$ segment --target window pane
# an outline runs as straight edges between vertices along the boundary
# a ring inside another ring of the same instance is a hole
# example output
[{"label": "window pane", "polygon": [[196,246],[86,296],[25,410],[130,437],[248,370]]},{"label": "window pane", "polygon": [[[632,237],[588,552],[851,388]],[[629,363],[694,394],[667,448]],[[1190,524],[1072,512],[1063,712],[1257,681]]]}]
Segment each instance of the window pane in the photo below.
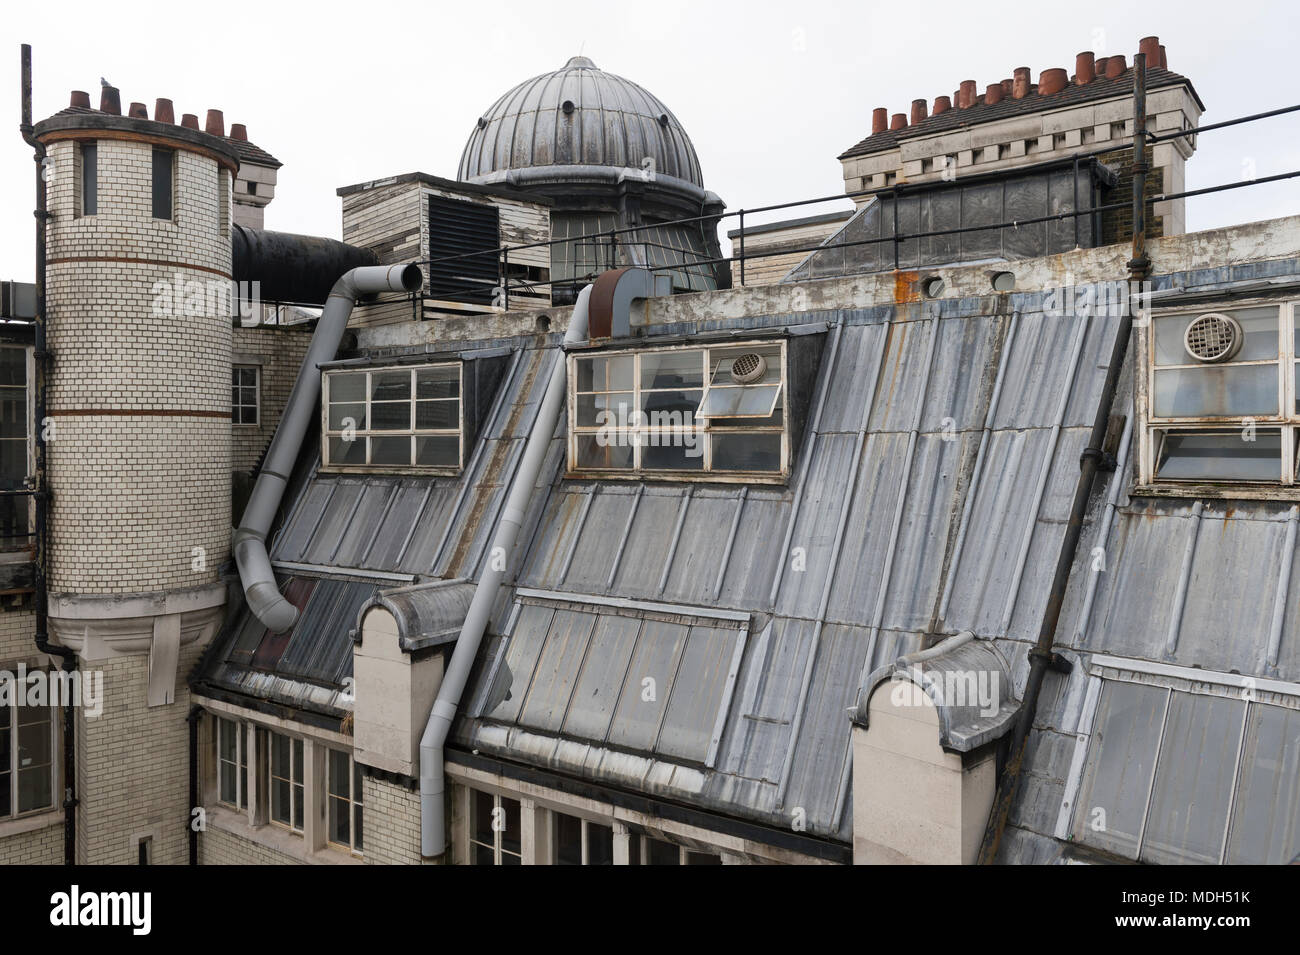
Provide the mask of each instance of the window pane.
[{"label": "window pane", "polygon": [[[493,818],[494,800],[491,794],[476,790],[471,792],[471,839],[489,845],[495,845],[495,834],[492,827]],[[486,864],[492,864],[490,857]]]},{"label": "window pane", "polygon": [[459,400],[431,400],[416,402],[416,429],[459,429],[460,425],[459,416]]},{"label": "window pane", "polygon": [[598,434],[578,435],[576,440],[577,450],[577,468],[602,469],[629,469],[633,467],[634,459],[634,448],[629,444],[621,446],[612,443],[602,446]]},{"label": "window pane", "polygon": [[1272,705],[1252,704],[1242,757],[1227,863],[1232,864],[1287,864],[1300,853],[1300,712]]},{"label": "window pane", "polygon": [[1159,863],[1218,863],[1226,828],[1241,731],[1244,701],[1176,692],[1172,696],[1156,776],[1141,859]]},{"label": "window pane", "polygon": [[328,429],[334,431],[341,431],[348,428],[355,430],[366,430],[367,424],[366,406],[363,402],[333,403],[329,405],[328,424]]},{"label": "window pane", "polygon": [[415,437],[416,453],[416,464],[425,467],[439,467],[454,468],[459,467],[459,435],[447,435],[445,436],[419,436]]},{"label": "window pane", "polygon": [[[1233,361],[1264,360],[1277,357],[1279,336],[1278,306],[1270,305],[1243,309],[1225,310],[1219,313],[1233,317],[1242,326],[1243,338],[1241,349],[1233,356]],[[1155,361],[1157,365],[1195,364],[1196,360],[1186,352],[1184,335],[1188,326],[1199,317],[1211,311],[1158,317],[1153,320]]]},{"label": "window pane", "polygon": [[154,148],[153,154],[152,199],[153,209],[152,214],[154,218],[170,220],[172,216],[173,175],[174,155],[171,150]]},{"label": "window pane", "polygon": [[1153,414],[1159,417],[1191,417],[1273,415],[1278,414],[1278,370],[1276,364],[1258,365],[1240,365],[1227,364],[1179,369],[1158,369],[1154,376]]},{"label": "window pane", "polygon": [[646,470],[680,470],[685,471],[702,470],[704,461],[703,454],[703,443],[706,439],[702,433],[692,430],[674,434],[664,433],[646,434],[642,449],[642,468]]},{"label": "window pane", "polygon": [[577,390],[581,392],[600,391],[630,391],[633,387],[633,378],[634,358],[630,354],[621,356],[581,358],[576,361]]},{"label": "window pane", "polygon": [[554,813],[555,825],[554,833],[556,862],[559,865],[582,865],[582,820],[569,815],[560,813]]},{"label": "window pane", "polygon": [[335,797],[350,798],[349,758],[346,754],[336,750],[329,750],[328,769],[328,789],[329,795]]},{"label": "window pane", "polygon": [[390,401],[409,400],[411,396],[411,371],[397,371],[395,372],[372,372],[371,377],[371,401]]},{"label": "window pane", "polygon": [[304,741],[296,738],[293,742],[293,773],[292,778],[296,781],[302,781],[304,777]]},{"label": "window pane", "polygon": [[517,800],[501,797],[500,804],[503,812],[501,817],[504,823],[504,828],[500,833],[502,851],[517,854],[521,853],[521,809],[520,804]]},{"label": "window pane", "polygon": [[1135,857],[1146,806],[1169,691],[1165,688],[1108,680],[1103,687],[1097,711],[1083,779],[1074,809],[1074,833],[1081,842],[1131,858]]},{"label": "window pane", "polygon": [[718,471],[780,472],[781,468],[781,445],[782,435],[778,433],[714,433],[712,437],[712,469]]},{"label": "window pane", "polygon": [[587,865],[613,865],[613,828],[589,822],[586,827]]},{"label": "window pane", "polygon": [[646,842],[646,865],[680,865],[680,852],[678,847],[669,843],[647,837]]},{"label": "window pane", "polygon": [[471,844],[472,860],[472,864],[479,866],[493,866],[495,863],[493,847],[475,842]]},{"label": "window pane", "polygon": [[370,463],[378,465],[410,465],[412,456],[411,437],[403,436],[401,437],[371,437],[370,442]]},{"label": "window pane", "polygon": [[82,172],[82,215],[97,215],[97,146],[93,143],[82,143],[81,148]]},{"label": "window pane", "polygon": [[738,387],[711,387],[705,396],[698,412],[699,417],[768,417],[773,413],[781,388],[779,384]]},{"label": "window pane", "polygon": [[50,807],[52,803],[52,769],[49,764],[24,770],[20,768],[18,776],[18,812],[26,812]]},{"label": "window pane", "polygon": [[698,390],[678,390],[666,391],[642,392],[640,405],[647,416],[646,424],[651,427],[678,426],[691,423],[704,393]]},{"label": "window pane", "polygon": [[364,401],[366,397],[366,373],[333,373],[328,376],[329,399],[331,403],[346,401]]},{"label": "window pane", "polygon": [[409,402],[388,402],[386,403],[372,403],[370,408],[371,422],[369,427],[373,430],[411,430],[411,406]]},{"label": "window pane", "polygon": [[578,395],[576,399],[576,423],[578,427],[596,427],[601,426],[614,427],[633,423],[630,417],[635,406],[632,392],[621,392],[608,394]]},{"label": "window pane", "polygon": [[300,785],[293,787],[293,797],[294,801],[293,812],[293,829],[302,830],[304,826],[304,787]]},{"label": "window pane", "polygon": [[358,804],[354,806],[353,823],[354,821],[353,837],[353,848],[358,852],[363,851],[364,847],[363,832],[363,807]]},{"label": "window pane", "polygon": [[723,863],[720,855],[706,853],[692,852],[687,852],[687,865],[695,866],[704,865],[713,865],[719,866]]},{"label": "window pane", "polygon": [[328,441],[328,453],[329,463],[333,465],[364,465],[366,458],[366,439],[362,437],[350,441],[340,437],[330,437]]},{"label": "window pane", "polygon": [[328,840],[337,844],[350,847],[351,843],[350,814],[350,804],[347,800],[332,797],[329,799]]},{"label": "window pane", "polygon": [[272,782],[272,803],[271,814],[274,821],[287,825],[291,823],[290,785],[286,780],[277,779]]},{"label": "window pane", "polygon": [[641,389],[655,389],[700,388],[703,383],[703,353],[699,351],[649,353],[641,355]]},{"label": "window pane", "polygon": [[271,733],[271,771],[272,775],[285,778],[289,778],[289,738],[280,734]]},{"label": "window pane", "polygon": [[1165,432],[1157,447],[1156,477],[1169,480],[1246,481],[1279,481],[1281,473],[1281,436],[1278,430],[1256,429],[1253,441],[1244,440],[1245,431],[1193,432],[1173,431]]},{"label": "window pane", "polygon": [[455,398],[459,396],[459,366],[448,366],[423,369],[416,371],[416,397],[421,399],[444,398]]}]

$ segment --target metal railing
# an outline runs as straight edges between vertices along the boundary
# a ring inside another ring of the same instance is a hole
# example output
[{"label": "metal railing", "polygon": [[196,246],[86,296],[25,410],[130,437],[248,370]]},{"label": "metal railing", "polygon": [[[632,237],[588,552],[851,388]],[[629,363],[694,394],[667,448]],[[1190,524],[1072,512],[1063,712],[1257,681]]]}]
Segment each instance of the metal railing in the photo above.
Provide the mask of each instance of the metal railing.
[{"label": "metal railing", "polygon": [[[1077,191],[1074,209],[1048,215],[970,226],[900,233],[897,228],[898,198],[935,188],[933,181],[919,184],[903,184],[790,201],[723,213],[693,216],[602,231],[582,236],[519,244],[425,260],[419,264],[436,264],[492,256],[498,263],[498,283],[495,289],[502,307],[508,311],[511,294],[530,294],[542,289],[575,289],[591,280],[591,275],[541,280],[511,279],[511,255],[519,264],[519,254],[528,250],[597,242],[608,250],[609,269],[623,263],[616,262],[619,249],[637,246],[656,247],[681,257],[675,264],[659,265],[645,265],[656,272],[667,269],[700,270],[727,263],[741,287],[746,285],[746,264],[759,259],[892,243],[894,269],[900,268],[902,246],[910,241],[1005,229],[1074,219],[1077,247],[1079,218],[1131,208],[1129,199],[1079,209]],[[751,252],[746,249],[745,218],[768,213],[873,197],[882,202],[893,200],[894,228],[889,235],[867,238]],[[727,220],[735,220],[739,226],[735,254],[711,257],[704,253],[626,237],[665,227],[698,225],[703,230]],[[1189,137],[1300,111],[1299,103],[1203,126],[1144,136],[1148,145]],[[1177,192],[1148,195],[1145,204],[1174,201],[1287,180],[1300,177],[1300,169],[1288,172]],[[1073,156],[1077,189],[1079,163],[1097,157],[1097,153]],[[1113,147],[1103,151],[1111,154],[1120,150]]]}]

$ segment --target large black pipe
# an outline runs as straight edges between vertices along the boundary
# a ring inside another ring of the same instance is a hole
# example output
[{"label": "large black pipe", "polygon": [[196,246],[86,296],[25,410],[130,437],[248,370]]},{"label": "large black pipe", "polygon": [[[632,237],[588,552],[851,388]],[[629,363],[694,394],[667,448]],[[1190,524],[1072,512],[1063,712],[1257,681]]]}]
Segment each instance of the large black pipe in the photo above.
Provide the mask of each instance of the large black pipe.
[{"label": "large black pipe", "polygon": [[235,282],[260,282],[257,294],[262,301],[317,305],[323,305],[338,277],[355,268],[381,264],[376,253],[334,239],[253,229],[235,225],[232,229],[232,274]]},{"label": "large black pipe", "polygon": [[[48,599],[46,573],[47,549],[48,487],[47,460],[45,443],[46,387],[49,359],[46,343],[46,226],[48,218],[45,170],[46,148],[35,136],[32,121],[32,77],[30,44],[21,45],[21,134],[34,151],[36,182],[35,282],[36,312],[34,322],[35,381],[33,385],[34,425],[34,525],[33,529],[34,567],[35,642],[41,653],[61,658],[62,669],[70,673],[78,668],[76,654],[67,648],[50,644],[48,636]],[[64,786],[64,863],[75,865],[75,717],[73,706],[63,706]]]},{"label": "large black pipe", "polygon": [[1138,306],[1136,295],[1149,274],[1150,261],[1146,253],[1145,180],[1149,165],[1146,160],[1146,69],[1144,53],[1134,58],[1134,119],[1132,198],[1132,256],[1128,264],[1131,296],[1119,322],[1088,444],[1082,455],[1071,510],[1035,646],[1029,650],[1029,671],[1008,752],[1007,762],[999,782],[978,861],[982,864],[994,864],[1023,776],[1026,749],[1044,680],[1049,669],[1062,670],[1069,666],[1054,652],[1054,639],[1077,552],[1094,480],[1103,462],[1105,440],[1133,325],[1133,313]]}]

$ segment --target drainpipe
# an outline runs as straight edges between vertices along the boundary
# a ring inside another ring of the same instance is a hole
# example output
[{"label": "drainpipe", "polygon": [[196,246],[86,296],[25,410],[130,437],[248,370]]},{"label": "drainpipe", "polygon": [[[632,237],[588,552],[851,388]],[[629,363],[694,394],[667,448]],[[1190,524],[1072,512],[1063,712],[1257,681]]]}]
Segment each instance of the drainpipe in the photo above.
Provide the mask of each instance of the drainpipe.
[{"label": "drainpipe", "polygon": [[352,269],[337,280],[329,294],[306,355],[233,540],[233,550],[248,605],[259,620],[273,632],[283,632],[295,625],[299,611],[279,593],[265,543],[307,430],[317,412],[320,389],[319,365],[335,358],[355,301],[361,296],[384,292],[413,292],[422,285],[422,273],[416,265],[408,264],[388,266],[365,266]]},{"label": "drainpipe", "polygon": [[1133,321],[1133,302],[1151,267],[1146,252],[1145,217],[1146,133],[1145,56],[1139,52],[1134,59],[1134,117],[1132,207],[1133,222],[1132,257],[1128,263],[1130,286],[1129,303],[1121,315],[1088,444],[1080,458],[1080,470],[1071,510],[1035,646],[1028,651],[1030,668],[1008,755],[1008,761],[1001,777],[978,862],[993,864],[1022,778],[1026,745],[1047,671],[1069,672],[1070,664],[1054,651],[1054,639],[1082,531],[1084,519],[1094,480],[1105,456],[1103,449],[1121,370],[1125,360]]},{"label": "drainpipe", "polygon": [[[32,87],[31,46],[24,43],[21,47],[21,131],[24,141],[33,148],[36,167],[36,217],[34,353],[35,366],[33,427],[35,431],[33,489],[35,517],[33,526],[35,639],[36,646],[44,654],[61,658],[63,671],[71,673],[77,669],[77,657],[70,649],[48,643],[48,598],[46,574],[47,547],[46,534],[48,514],[47,463],[43,423],[46,416],[46,387],[49,355],[46,345],[46,223],[49,218],[45,174],[46,148],[35,136],[32,119]],[[75,721],[73,708],[66,705],[63,709],[64,729],[64,863],[75,865]]]},{"label": "drainpipe", "polygon": [[189,751],[188,775],[190,817],[187,822],[189,830],[188,837],[188,865],[193,866],[198,865],[198,834],[193,813],[199,802],[199,757],[198,753],[199,735],[199,723],[203,710],[198,704],[192,704],[187,715]]},{"label": "drainpipe", "polygon": [[[421,852],[426,859],[443,855],[446,849],[444,745],[501,585],[505,577],[505,561],[489,561],[480,578],[420,742]],[[536,481],[564,406],[567,390],[567,370],[562,349],[512,483],[493,542],[492,553],[509,556],[525,516]],[[585,286],[579,293],[563,343],[569,345],[585,342],[588,332],[588,306],[593,286]]]}]

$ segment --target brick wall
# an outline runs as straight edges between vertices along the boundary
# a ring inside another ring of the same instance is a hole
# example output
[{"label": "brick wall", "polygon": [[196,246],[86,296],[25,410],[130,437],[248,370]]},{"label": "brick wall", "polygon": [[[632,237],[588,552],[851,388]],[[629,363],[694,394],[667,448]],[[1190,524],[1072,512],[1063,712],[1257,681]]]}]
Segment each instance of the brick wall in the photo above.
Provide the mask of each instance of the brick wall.
[{"label": "brick wall", "polygon": [[[1125,202],[1125,207],[1102,213],[1102,245],[1131,242],[1133,227],[1131,202],[1134,172],[1132,149],[1121,149],[1101,156],[1100,160],[1118,172],[1118,181],[1107,195],[1106,203]],[[1149,168],[1146,181],[1146,194],[1150,196],[1166,191],[1164,170],[1153,163],[1153,147],[1148,146],[1145,151]],[[1165,236],[1164,217],[1153,215],[1151,204],[1147,204],[1147,239]]]},{"label": "brick wall", "polygon": [[[65,140],[50,145],[56,169],[50,191],[48,338],[54,361],[47,394],[54,431],[48,437],[52,502],[49,580],[53,591],[92,594],[141,592],[214,583],[229,546],[230,469],[229,378],[231,327],[228,303],[231,251],[220,202],[231,175],[211,158],[177,150],[172,220],[152,217],[152,151],[149,144],[103,139],[98,140],[98,213],[79,216],[78,146]],[[192,559],[195,546],[204,548],[204,566],[197,570]]]},{"label": "brick wall", "polygon": [[273,436],[311,340],[310,329],[291,326],[258,326],[248,328],[238,327],[233,330],[232,363],[256,365],[261,369],[260,384],[260,418],[258,426],[232,425],[231,469],[236,472],[246,473],[255,467]]},{"label": "brick wall", "polygon": [[365,814],[365,861],[369,864],[421,864],[420,845],[420,794],[399,784],[366,775],[363,779]]},{"label": "brick wall", "polygon": [[201,865],[288,865],[301,864],[298,860],[229,831],[209,826],[207,830],[201,834],[199,842],[199,861]]},{"label": "brick wall", "polygon": [[53,819],[43,827],[32,831],[0,838],[0,865],[56,865],[63,863],[63,820],[61,812],[58,817]]},{"label": "brick wall", "polygon": [[181,648],[177,672],[174,704],[147,707],[148,654],[137,654],[82,665],[103,670],[103,712],[95,719],[78,710],[76,724],[76,777],[80,803],[77,815],[78,862],[90,864],[136,864],[135,834],[152,834],[154,864],[184,864],[188,862],[189,788],[189,751],[187,715],[191,698],[186,679],[203,649],[197,642]]}]

